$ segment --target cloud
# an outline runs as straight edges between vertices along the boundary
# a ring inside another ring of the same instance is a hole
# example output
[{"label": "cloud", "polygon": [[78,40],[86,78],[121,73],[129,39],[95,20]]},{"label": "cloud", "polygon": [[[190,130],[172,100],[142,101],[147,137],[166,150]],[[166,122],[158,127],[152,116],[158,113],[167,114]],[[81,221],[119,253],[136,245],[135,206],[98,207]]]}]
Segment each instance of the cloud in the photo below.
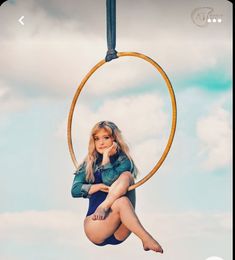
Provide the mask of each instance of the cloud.
[{"label": "cloud", "polygon": [[231,112],[224,108],[224,101],[219,100],[216,104],[212,105],[208,114],[203,116],[198,119],[197,126],[197,135],[199,139],[201,147],[200,154],[201,158],[204,158],[203,165],[207,170],[212,171],[216,169],[230,165],[232,158],[232,121]]},{"label": "cloud", "polygon": [[0,81],[0,108],[1,106],[0,115],[2,117],[6,117],[6,114],[10,112],[17,112],[21,110],[26,108],[29,104],[29,101],[25,98],[21,97],[15,93],[13,91],[4,81]]},{"label": "cloud", "polygon": [[[148,259],[152,256],[143,251],[141,244],[134,234],[129,237],[126,242],[117,247],[104,247],[101,252],[99,247],[94,246],[85,236],[83,229],[83,220],[84,214],[71,211],[65,211],[52,210],[48,211],[31,211],[4,213],[0,213],[0,239],[2,245],[6,245],[11,248],[11,245],[17,244],[18,246],[23,245],[26,250],[18,253],[19,260],[22,253],[26,260],[28,256],[27,251],[28,246],[34,247],[40,245],[38,252],[33,251],[35,255],[46,253],[41,251],[46,244],[50,243],[50,249],[56,251],[63,245],[64,250],[69,250],[71,257],[83,256],[86,255],[86,259],[90,259],[99,252],[100,256],[108,258],[119,259],[130,254],[137,259],[140,254],[142,259]],[[146,214],[142,211],[141,214],[137,213],[140,217],[141,221],[146,228],[164,246],[165,252],[164,259],[171,260],[173,255],[177,259],[188,260],[184,254],[191,255],[193,260],[200,256],[201,252],[205,253],[208,252],[207,247],[211,247],[218,241],[222,242],[217,250],[213,250],[222,254],[227,251],[230,243],[224,243],[225,236],[230,242],[231,222],[231,215],[227,213],[213,214],[203,214],[199,212],[164,213]],[[200,250],[196,250],[199,245],[203,245]],[[119,252],[117,256],[114,253],[116,249]],[[200,238],[200,243],[195,241]],[[130,248],[135,249],[130,252]]]},{"label": "cloud", "polygon": [[[165,98],[159,94],[154,92],[150,94],[122,97],[104,101],[98,108],[94,109],[92,108],[92,104],[87,103],[86,105],[79,103],[74,114],[72,130],[72,134],[73,144],[75,148],[76,154],[83,154],[82,159],[85,155],[87,150],[89,134],[93,126],[98,122],[103,120],[107,120],[115,122],[121,130],[126,141],[129,145],[131,149],[131,153],[138,163],[141,170],[145,172],[151,169],[156,162],[156,158],[160,158],[167,141],[169,130],[171,124],[170,120],[170,116],[165,109]],[[66,124],[64,121],[58,128],[56,136],[59,137],[65,138],[66,128]],[[143,153],[150,154],[147,158],[143,159]]]},{"label": "cloud", "polygon": [[[78,222],[78,218],[77,214],[71,212],[55,211],[51,210],[49,211],[31,211],[11,213],[2,213],[0,219],[1,217],[1,227],[0,225],[1,232],[0,239],[3,241],[10,241],[15,240],[21,243],[37,243],[40,241],[42,242],[46,240],[49,242],[51,239],[56,240],[56,243],[66,242],[67,238],[71,244],[73,240],[70,234],[75,238],[79,238],[78,230],[81,229],[81,223]],[[67,236],[66,240],[64,240],[64,236]]]},{"label": "cloud", "polygon": [[[42,1],[17,1],[15,5],[7,5],[0,16],[1,30],[1,77],[15,88],[27,95],[30,89],[37,95],[47,95],[51,97],[66,96],[71,93],[88,71],[100,60],[104,58],[106,52],[105,19],[105,4],[101,5],[98,1],[72,1],[70,8],[61,1],[53,1],[49,3]],[[218,12],[229,18],[215,28],[211,25],[204,28],[199,28],[192,22],[190,15],[195,6],[194,1],[178,3],[170,8],[168,3],[160,4],[155,1],[142,2],[138,0],[138,8],[130,9],[131,3],[122,1],[118,6],[118,50],[143,52],[157,61],[173,79],[194,73],[217,67],[223,64],[223,68],[231,68],[231,25],[228,21],[230,16],[230,5],[221,5],[219,1],[214,3],[214,8]],[[103,95],[103,91],[110,91],[110,84],[116,89],[131,88],[135,85],[148,81],[151,76],[151,70],[146,64],[140,66],[138,60],[125,64],[116,60],[107,65],[104,74],[96,75],[96,94]],[[16,19],[23,13],[25,17],[25,26],[20,26]],[[183,25],[184,30],[180,30]]]},{"label": "cloud", "polygon": [[[231,92],[227,91],[223,93],[212,93],[193,87],[189,87],[188,89],[177,94],[178,114],[176,133],[170,154],[172,154],[171,162],[167,170],[180,169],[181,174],[195,173],[197,169],[201,172],[215,170],[230,165],[231,161],[231,118],[230,105]],[[82,155],[83,160],[87,150],[88,138],[90,130],[95,123],[101,120],[110,120],[115,122],[123,132],[124,136],[131,148],[132,154],[140,169],[141,173],[148,173],[159,159],[165,147],[170,130],[171,116],[165,107],[168,102],[165,96],[157,92],[153,92],[148,94],[136,95],[110,99],[103,99],[94,110],[94,104],[85,101],[85,97],[81,98],[74,116],[72,132],[76,154]],[[58,127],[58,131],[64,136],[66,132],[66,123]],[[149,155],[142,157],[143,152]],[[201,164],[204,169],[199,170]],[[191,162],[190,164],[185,164],[186,161]]]}]

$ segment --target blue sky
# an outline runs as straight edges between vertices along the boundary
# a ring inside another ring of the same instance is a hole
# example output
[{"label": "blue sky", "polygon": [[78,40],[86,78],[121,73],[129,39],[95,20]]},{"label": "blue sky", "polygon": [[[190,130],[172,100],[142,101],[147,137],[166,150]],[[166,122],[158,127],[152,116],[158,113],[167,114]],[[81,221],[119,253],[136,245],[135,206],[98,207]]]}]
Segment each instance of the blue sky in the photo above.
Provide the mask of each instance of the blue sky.
[{"label": "blue sky", "polygon": [[[14,260],[49,259],[93,259],[98,253],[101,258],[150,259],[156,257],[154,253],[143,251],[140,241],[132,234],[125,243],[117,247],[98,248],[89,242],[83,231],[83,221],[87,208],[87,200],[72,198],[70,194],[74,168],[69,154],[66,137],[66,128],[68,113],[73,96],[79,83],[85,75],[106,54],[105,23],[105,1],[72,1],[66,6],[63,1],[12,1],[0,8],[0,45],[1,49],[0,64],[0,161],[1,168],[0,181],[0,259]],[[166,72],[175,90],[178,111],[177,130],[171,150],[163,165],[152,178],[137,190],[137,213],[144,226],[163,244],[166,253],[160,257],[166,260],[178,259],[183,260],[205,260],[212,255],[231,260],[232,168],[232,64],[232,7],[228,1],[198,1],[182,1],[175,3],[149,0],[144,2],[136,1],[134,8],[131,1],[118,2],[117,35],[117,50],[142,52],[157,61]],[[169,95],[162,79],[148,63],[132,58],[120,58],[105,65],[89,80],[79,99],[74,116],[73,133],[76,156],[80,162],[85,156],[90,128],[98,121],[105,119],[112,120],[118,124],[127,140],[140,171],[139,179],[151,170],[164,149],[170,129],[171,111]],[[191,14],[194,9],[205,5],[213,7],[213,15],[222,14],[222,23],[214,23],[199,27],[192,21]],[[24,14],[25,26],[20,25],[18,19]]]}]

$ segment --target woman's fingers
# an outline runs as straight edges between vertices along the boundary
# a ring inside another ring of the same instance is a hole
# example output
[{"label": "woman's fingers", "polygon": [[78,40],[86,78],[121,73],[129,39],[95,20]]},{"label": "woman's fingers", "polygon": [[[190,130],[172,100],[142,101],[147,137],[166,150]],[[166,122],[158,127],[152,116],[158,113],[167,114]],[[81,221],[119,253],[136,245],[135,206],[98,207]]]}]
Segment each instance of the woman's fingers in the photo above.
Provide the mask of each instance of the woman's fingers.
[{"label": "woman's fingers", "polygon": [[117,151],[117,143],[115,142],[114,141],[109,152],[109,155],[114,155]]},{"label": "woman's fingers", "polygon": [[108,187],[104,187],[100,190],[102,191],[107,192],[109,192],[109,187],[107,186]]},{"label": "woman's fingers", "polygon": [[117,146],[118,146],[116,142],[113,142],[113,144],[111,146],[104,150],[104,155],[109,156],[114,155],[117,151]]}]

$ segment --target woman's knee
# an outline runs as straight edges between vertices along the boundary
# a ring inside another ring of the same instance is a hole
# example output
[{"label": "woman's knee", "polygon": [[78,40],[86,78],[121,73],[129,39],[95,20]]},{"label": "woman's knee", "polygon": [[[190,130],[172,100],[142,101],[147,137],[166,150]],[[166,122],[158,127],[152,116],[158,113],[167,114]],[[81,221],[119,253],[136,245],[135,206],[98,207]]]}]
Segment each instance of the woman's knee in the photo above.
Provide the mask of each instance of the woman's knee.
[{"label": "woman's knee", "polygon": [[115,200],[111,207],[111,209],[115,211],[119,211],[121,207],[131,206],[130,205],[131,203],[128,197],[126,196],[122,196]]},{"label": "woman's knee", "polygon": [[127,171],[123,172],[119,177],[121,179],[130,183],[128,184],[131,185],[134,183],[134,178],[131,172]]}]

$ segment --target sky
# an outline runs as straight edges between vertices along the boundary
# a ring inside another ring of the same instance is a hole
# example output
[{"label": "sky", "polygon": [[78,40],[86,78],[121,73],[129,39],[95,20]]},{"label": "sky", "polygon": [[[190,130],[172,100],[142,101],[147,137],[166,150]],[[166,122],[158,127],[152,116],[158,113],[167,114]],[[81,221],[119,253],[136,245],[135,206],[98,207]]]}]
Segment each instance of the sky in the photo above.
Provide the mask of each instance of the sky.
[{"label": "sky", "polygon": [[[0,260],[29,260],[98,259],[134,259],[195,260],[232,260],[232,61],[232,3],[220,0],[207,1],[117,0],[117,35],[116,50],[120,52],[129,51],[143,53],[157,62],[167,74],[173,87],[177,103],[177,125],[175,137],[170,151],[164,163],[153,177],[137,189],[137,201],[136,212],[144,226],[159,242],[165,251],[163,255],[144,251],[140,240],[133,234],[123,243],[117,246],[96,247],[87,239],[83,230],[83,222],[88,206],[88,200],[72,198],[70,192],[75,168],[70,156],[67,141],[67,121],[71,103],[78,86],[89,70],[105,57],[107,51],[105,5],[105,0],[70,0],[26,1],[11,0],[0,6],[0,223]],[[146,61],[131,57],[122,57],[105,64],[91,76],[80,95],[74,113],[72,129],[73,144],[77,161],[81,162],[86,154],[90,130],[95,123],[101,120],[111,120],[119,126],[128,144],[139,171],[137,181],[143,178],[159,160],[165,148],[170,133],[172,116],[171,100],[165,83],[160,74]],[[24,26],[17,21],[23,16]]]}]

